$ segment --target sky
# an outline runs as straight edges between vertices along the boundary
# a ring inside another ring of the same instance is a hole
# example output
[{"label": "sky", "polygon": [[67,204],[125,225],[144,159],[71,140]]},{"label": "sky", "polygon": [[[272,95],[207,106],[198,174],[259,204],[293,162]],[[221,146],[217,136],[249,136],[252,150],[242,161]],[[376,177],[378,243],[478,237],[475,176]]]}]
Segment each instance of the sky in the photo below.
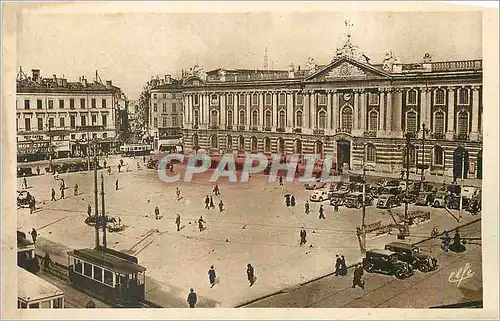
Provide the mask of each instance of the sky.
[{"label": "sky", "polygon": [[352,42],[376,64],[381,62],[384,53],[390,50],[404,63],[420,62],[427,51],[431,54],[433,61],[482,59],[482,25],[481,12],[281,12],[217,13],[112,13],[84,12],[48,13],[27,11],[18,16],[17,63],[27,73],[31,73],[31,69],[40,69],[43,77],[64,76],[70,81],[77,81],[80,75],[92,80],[97,69],[103,81],[112,80],[114,85],[121,87],[129,99],[136,100],[144,85],[152,76],[168,74],[177,75],[181,69],[188,69],[198,62],[206,71],[218,68],[263,68],[264,54],[266,46],[274,68],[287,69],[290,64],[305,65],[308,57],[314,57],[316,64],[328,64],[334,56],[336,48],[341,47],[346,39],[345,19],[351,22]]}]

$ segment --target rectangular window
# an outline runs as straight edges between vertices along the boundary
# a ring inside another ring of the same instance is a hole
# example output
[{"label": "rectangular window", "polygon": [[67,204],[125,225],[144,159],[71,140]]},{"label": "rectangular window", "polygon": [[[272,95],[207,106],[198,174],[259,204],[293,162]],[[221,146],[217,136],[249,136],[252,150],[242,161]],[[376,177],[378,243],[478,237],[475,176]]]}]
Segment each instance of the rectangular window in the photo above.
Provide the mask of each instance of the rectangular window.
[{"label": "rectangular window", "polygon": [[303,95],[301,94],[297,94],[296,99],[297,105],[303,105]]},{"label": "rectangular window", "polygon": [[41,308],[44,309],[50,309],[51,307],[51,300],[47,301],[45,301],[41,302]]},{"label": "rectangular window", "polygon": [[39,130],[43,130],[43,119],[41,118],[37,118],[37,129]]},{"label": "rectangular window", "polygon": [[165,129],[167,126],[167,117],[162,117],[162,125]]},{"label": "rectangular window", "polygon": [[81,98],[80,101],[80,108],[84,109],[86,106],[85,107],[86,103],[85,98]]},{"label": "rectangular window", "polygon": [[272,94],[267,93],[265,96],[265,105],[272,105]]},{"label": "rectangular window", "polygon": [[215,95],[211,95],[211,105],[218,105],[219,99],[219,97],[218,96],[214,94]]},{"label": "rectangular window", "polygon": [[102,108],[107,108],[106,99],[102,99]]},{"label": "rectangular window", "polygon": [[279,95],[279,99],[278,101],[279,105],[283,105],[282,106],[286,104],[286,98],[285,94],[281,93]]},{"label": "rectangular window", "polygon": [[97,115],[91,115],[92,126],[95,126],[97,122]]},{"label": "rectangular window", "polygon": [[65,100],[61,99],[59,101],[59,109],[64,109],[64,101]]},{"label": "rectangular window", "polygon": [[93,267],[94,273],[93,279],[97,281],[103,282],[103,271],[101,267],[95,266]]},{"label": "rectangular window", "polygon": [[158,107],[157,109],[157,103],[154,103],[153,106],[153,111],[156,112],[157,112]]},{"label": "rectangular window", "polygon": [[54,107],[54,101],[52,100],[48,100],[48,109],[53,109]]},{"label": "rectangular window", "polygon": [[157,98],[157,94],[155,94],[157,93],[153,94],[153,98],[156,99]]},{"label": "rectangular window", "polygon": [[199,105],[199,96],[198,95],[194,95],[194,100],[193,98],[194,102],[194,105]]},{"label": "rectangular window", "polygon": [[70,109],[74,109],[75,107],[75,102],[73,98],[70,98]]},{"label": "rectangular window", "polygon": [[59,128],[60,126],[60,128],[64,128],[65,126],[65,118],[61,117],[60,120]]},{"label": "rectangular window", "polygon": [[459,91],[459,102],[457,102],[461,105],[468,105],[469,103],[469,90],[466,88],[461,88]]},{"label": "rectangular window", "polygon": [[227,104],[229,105],[233,105],[234,103],[234,96],[232,95],[228,95],[227,98]]},{"label": "rectangular window", "polygon": [[97,137],[97,133],[93,133],[92,136],[93,139],[96,139]]},{"label": "rectangular window", "polygon": [[245,96],[244,94],[240,94],[238,98],[238,106],[244,106],[246,105]]},{"label": "rectangular window", "polygon": [[38,308],[36,309],[40,308],[40,307],[39,303],[32,303],[34,304],[29,304],[29,309],[33,309]]},{"label": "rectangular window", "polygon": [[83,273],[85,276],[92,277],[92,265],[88,263],[84,262],[84,269]]},{"label": "rectangular window", "polygon": [[85,115],[81,115],[81,126],[86,126],[86,117]]},{"label": "rectangular window", "polygon": [[107,270],[104,270],[104,283],[111,286],[113,285],[113,273]]},{"label": "rectangular window", "polygon": [[106,129],[107,125],[107,115],[102,115],[102,124]]},{"label": "rectangular window", "polygon": [[28,109],[26,110],[30,109],[30,101],[28,100],[24,100],[24,109]]},{"label": "rectangular window", "polygon": [[92,108],[96,108],[96,100],[97,99],[93,98],[91,100],[91,106]]},{"label": "rectangular window", "polygon": [[153,127],[155,128],[158,128],[158,120],[155,116],[153,123]]},{"label": "rectangular window", "polygon": [[318,105],[326,105],[327,96],[324,94],[319,94],[318,99]]},{"label": "rectangular window", "polygon": [[252,94],[252,104],[253,106],[257,106],[258,104],[258,94]]},{"label": "rectangular window", "polygon": [[42,109],[42,101],[43,100],[39,99],[37,101],[37,109]]},{"label": "rectangular window", "polygon": [[435,92],[434,100],[434,104],[437,105],[444,105],[445,103],[445,90],[441,89],[437,89]]},{"label": "rectangular window", "polygon": [[177,108],[176,103],[172,103],[172,113],[175,114],[177,113]]},{"label": "rectangular window", "polygon": [[163,99],[166,99],[167,98],[167,94],[165,93],[163,93]]},{"label": "rectangular window", "polygon": [[167,113],[167,104],[165,103],[164,102],[162,107],[163,109],[163,113]]},{"label": "rectangular window", "polygon": [[413,89],[412,90],[408,90],[406,94],[406,101],[407,105],[416,105],[417,103],[417,90]]},{"label": "rectangular window", "polygon": [[368,100],[369,100],[368,103],[370,105],[378,105],[379,103],[379,94],[375,93],[369,93]]},{"label": "rectangular window", "polygon": [[75,129],[76,127],[76,116],[72,115],[70,117],[70,125],[71,129]]},{"label": "rectangular window", "polygon": [[31,131],[30,120],[29,118],[25,118],[25,130],[27,131]]},{"label": "rectangular window", "polygon": [[50,129],[53,129],[54,127],[54,118],[49,118],[48,121],[48,125]]},{"label": "rectangular window", "polygon": [[107,133],[103,133],[103,138],[107,138]]},{"label": "rectangular window", "polygon": [[75,140],[76,138],[76,134],[71,134],[70,137],[71,140]]},{"label": "rectangular window", "polygon": [[175,115],[173,116],[172,117],[172,125],[173,127],[177,127],[178,125],[177,116]]}]

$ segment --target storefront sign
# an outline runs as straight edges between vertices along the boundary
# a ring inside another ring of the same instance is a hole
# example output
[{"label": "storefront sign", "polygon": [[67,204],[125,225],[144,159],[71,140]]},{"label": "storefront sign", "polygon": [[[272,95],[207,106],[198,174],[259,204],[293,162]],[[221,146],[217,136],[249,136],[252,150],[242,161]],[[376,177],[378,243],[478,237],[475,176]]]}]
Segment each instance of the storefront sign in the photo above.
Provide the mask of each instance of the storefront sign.
[{"label": "storefront sign", "polygon": [[20,155],[27,155],[41,153],[50,153],[50,142],[19,142],[17,145],[17,154]]},{"label": "storefront sign", "polygon": [[26,135],[24,136],[23,136],[25,140],[43,140],[44,138],[44,136],[42,135]]},{"label": "storefront sign", "polygon": [[70,145],[69,141],[65,141],[67,140],[63,141],[53,141],[52,145],[56,150],[57,151],[69,151],[70,149]]}]

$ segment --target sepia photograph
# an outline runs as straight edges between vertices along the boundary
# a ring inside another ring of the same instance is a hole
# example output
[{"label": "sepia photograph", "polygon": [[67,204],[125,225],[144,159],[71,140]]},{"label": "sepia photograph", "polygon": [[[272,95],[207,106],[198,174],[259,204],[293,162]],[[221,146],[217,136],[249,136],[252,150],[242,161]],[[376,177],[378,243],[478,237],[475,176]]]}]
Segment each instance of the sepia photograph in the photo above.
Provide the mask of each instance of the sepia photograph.
[{"label": "sepia photograph", "polygon": [[320,317],[330,319],[380,317],[428,318],[432,317],[498,319],[498,109],[498,10],[447,4],[431,9],[392,2],[342,7],[342,3],[252,3],[120,3],[3,3],[3,39],[11,41],[3,50],[2,95],[2,308],[10,310],[9,318],[77,318],[76,309],[88,318],[128,318],[220,318],[231,314],[212,314],[226,308],[248,318]]}]

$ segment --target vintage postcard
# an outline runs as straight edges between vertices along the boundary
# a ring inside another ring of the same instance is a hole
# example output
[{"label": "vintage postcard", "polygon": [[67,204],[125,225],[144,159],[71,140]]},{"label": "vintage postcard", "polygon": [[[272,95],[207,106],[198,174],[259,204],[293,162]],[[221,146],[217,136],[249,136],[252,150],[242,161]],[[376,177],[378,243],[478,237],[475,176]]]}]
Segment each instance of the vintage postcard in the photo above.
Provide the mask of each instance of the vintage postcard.
[{"label": "vintage postcard", "polygon": [[193,318],[452,319],[498,319],[498,9],[447,4],[382,2],[376,3],[306,2],[275,3],[187,2],[13,3],[3,3],[2,170],[2,314],[9,319]]}]

